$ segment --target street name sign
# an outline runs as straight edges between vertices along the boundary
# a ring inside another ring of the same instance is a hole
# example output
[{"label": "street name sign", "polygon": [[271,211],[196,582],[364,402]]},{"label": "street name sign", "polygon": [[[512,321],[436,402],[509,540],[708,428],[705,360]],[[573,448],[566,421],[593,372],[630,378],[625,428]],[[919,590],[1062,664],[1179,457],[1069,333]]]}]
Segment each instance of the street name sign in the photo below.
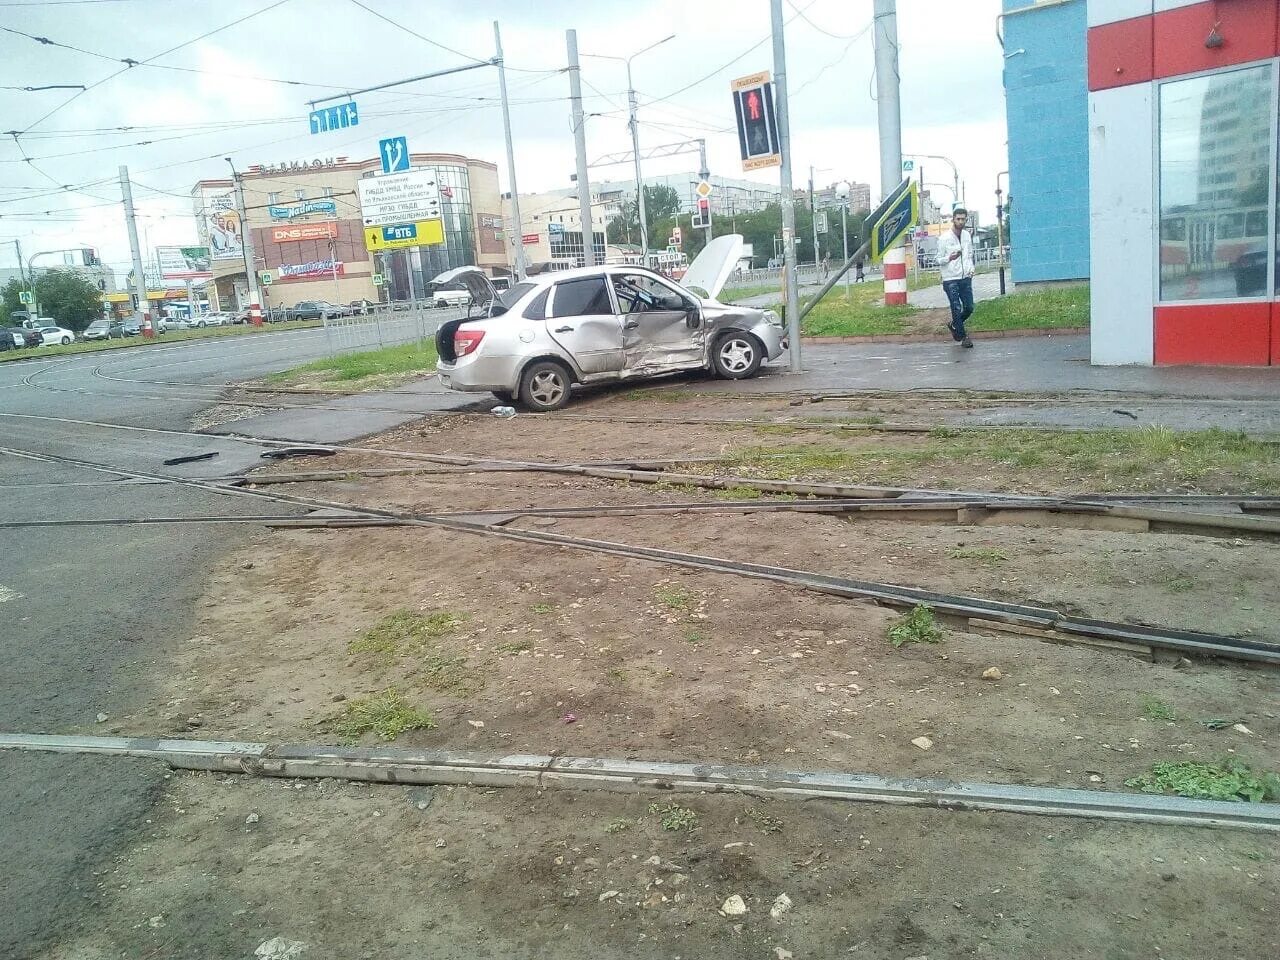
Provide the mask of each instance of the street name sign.
[{"label": "street name sign", "polygon": [[917,184],[912,180],[903,180],[868,218],[870,241],[869,255],[873,261],[880,261],[886,251],[911,229],[919,218],[919,198]]},{"label": "street name sign", "polygon": [[310,134],[316,134],[356,126],[359,122],[358,108],[354,100],[346,103],[314,110],[309,114]]},{"label": "street name sign", "polygon": [[403,224],[429,220],[438,220],[441,216],[440,189],[433,172],[428,170],[411,170],[407,172],[362,179],[356,182],[364,227]]}]

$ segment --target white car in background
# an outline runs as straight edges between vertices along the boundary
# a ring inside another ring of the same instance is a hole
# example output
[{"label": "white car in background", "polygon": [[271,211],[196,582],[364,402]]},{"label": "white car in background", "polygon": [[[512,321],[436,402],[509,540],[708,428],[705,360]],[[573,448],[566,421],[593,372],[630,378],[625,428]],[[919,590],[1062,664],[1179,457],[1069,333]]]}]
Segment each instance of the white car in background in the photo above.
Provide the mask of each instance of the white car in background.
[{"label": "white car in background", "polygon": [[195,322],[195,326],[200,327],[215,327],[229,325],[231,322],[231,317],[223,313],[211,313],[197,317]]},{"label": "white car in background", "polygon": [[76,341],[76,334],[71,330],[57,326],[42,326],[37,328],[42,338],[41,345],[45,346],[54,345],[68,345]]}]

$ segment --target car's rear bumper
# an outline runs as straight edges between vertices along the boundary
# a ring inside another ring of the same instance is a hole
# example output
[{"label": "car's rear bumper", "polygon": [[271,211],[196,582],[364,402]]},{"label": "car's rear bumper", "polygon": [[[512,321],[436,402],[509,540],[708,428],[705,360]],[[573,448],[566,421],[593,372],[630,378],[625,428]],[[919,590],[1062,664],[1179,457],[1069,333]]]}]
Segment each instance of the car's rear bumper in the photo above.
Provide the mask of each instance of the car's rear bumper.
[{"label": "car's rear bumper", "polygon": [[456,363],[441,361],[437,363],[437,373],[442,384],[452,389],[467,392],[513,392],[518,388],[519,358],[511,357],[467,357]]}]

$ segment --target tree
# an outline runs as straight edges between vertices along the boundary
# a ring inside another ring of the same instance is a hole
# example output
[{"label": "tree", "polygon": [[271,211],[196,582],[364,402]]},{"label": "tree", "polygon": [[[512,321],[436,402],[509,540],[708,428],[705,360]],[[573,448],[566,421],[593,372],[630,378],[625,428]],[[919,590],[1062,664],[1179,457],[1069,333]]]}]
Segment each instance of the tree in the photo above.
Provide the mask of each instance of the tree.
[{"label": "tree", "polygon": [[[70,270],[47,270],[36,276],[33,285],[41,316],[52,317],[59,325],[75,331],[81,331],[102,314],[101,294],[96,284]],[[13,311],[32,308],[19,302],[19,293],[25,288],[18,279],[12,279],[3,289],[5,320]]]},{"label": "tree", "polygon": [[[649,228],[649,248],[654,249],[664,249],[671,232],[663,232],[664,224],[673,222],[679,213],[681,203],[678,193],[669,186],[660,184],[644,186],[646,220]],[[638,211],[636,203],[633,199],[622,204],[621,214],[609,223],[606,233],[608,242],[614,244],[640,244]]]}]

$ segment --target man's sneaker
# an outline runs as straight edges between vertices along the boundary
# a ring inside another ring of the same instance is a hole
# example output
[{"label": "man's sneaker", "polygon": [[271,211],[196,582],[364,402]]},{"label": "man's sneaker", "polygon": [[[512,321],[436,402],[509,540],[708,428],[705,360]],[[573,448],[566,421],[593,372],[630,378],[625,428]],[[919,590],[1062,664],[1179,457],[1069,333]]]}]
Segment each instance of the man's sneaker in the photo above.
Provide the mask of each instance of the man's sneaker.
[{"label": "man's sneaker", "polygon": [[965,348],[972,348],[974,345],[971,339],[966,335],[961,342],[961,346]]},{"label": "man's sneaker", "polygon": [[947,321],[946,327],[951,334],[954,340],[958,341],[961,339],[957,334],[953,321]]}]

